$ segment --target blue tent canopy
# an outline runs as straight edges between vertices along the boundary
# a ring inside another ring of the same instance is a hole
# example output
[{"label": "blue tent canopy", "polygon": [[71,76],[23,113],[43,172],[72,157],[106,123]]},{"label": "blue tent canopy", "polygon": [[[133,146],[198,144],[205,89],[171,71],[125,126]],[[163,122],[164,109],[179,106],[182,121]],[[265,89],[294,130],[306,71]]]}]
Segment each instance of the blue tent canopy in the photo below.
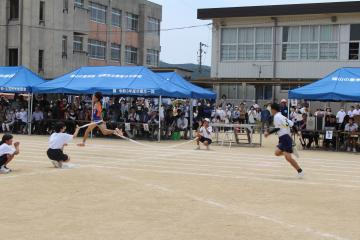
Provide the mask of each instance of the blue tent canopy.
[{"label": "blue tent canopy", "polygon": [[181,76],[175,72],[167,72],[163,73],[156,73],[159,75],[170,82],[176,85],[186,89],[191,92],[191,98],[198,99],[216,99],[216,93],[210,91],[203,88],[197,86],[191,83],[186,80]]},{"label": "blue tent canopy", "polygon": [[15,93],[27,93],[32,92],[33,86],[46,82],[40,77],[28,69],[22,66],[18,66],[16,67],[0,67],[0,92]]},{"label": "blue tent canopy", "polygon": [[308,85],[289,91],[289,99],[303,99],[308,100],[331,101],[360,101],[360,68],[341,68],[330,74],[324,78],[318,81]]},{"label": "blue tent canopy", "polygon": [[122,95],[131,96],[154,97],[162,96],[167,97],[190,98],[190,92],[183,88],[173,84],[165,80],[145,67],[137,66],[126,67],[122,66],[103,66],[101,67],[83,67],[55,79],[39,85],[34,88],[34,92],[39,93],[58,93],[81,94],[92,94],[99,91],[106,95]]}]

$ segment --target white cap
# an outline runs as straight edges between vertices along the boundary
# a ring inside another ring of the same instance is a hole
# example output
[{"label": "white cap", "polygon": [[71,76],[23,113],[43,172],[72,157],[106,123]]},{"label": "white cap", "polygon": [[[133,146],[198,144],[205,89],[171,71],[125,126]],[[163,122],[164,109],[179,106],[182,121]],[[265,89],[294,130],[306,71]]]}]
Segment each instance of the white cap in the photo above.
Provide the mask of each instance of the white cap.
[{"label": "white cap", "polygon": [[210,119],[209,118],[205,118],[204,121],[206,121],[210,123]]}]

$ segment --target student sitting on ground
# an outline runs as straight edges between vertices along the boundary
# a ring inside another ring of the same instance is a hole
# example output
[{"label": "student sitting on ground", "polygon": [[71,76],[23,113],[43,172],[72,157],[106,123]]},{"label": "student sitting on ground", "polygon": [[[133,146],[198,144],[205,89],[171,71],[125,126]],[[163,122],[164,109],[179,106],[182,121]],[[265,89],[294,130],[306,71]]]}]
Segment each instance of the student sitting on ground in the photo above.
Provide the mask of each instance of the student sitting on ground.
[{"label": "student sitting on ground", "polygon": [[15,142],[13,145],[13,136],[9,134],[4,134],[0,143],[0,173],[8,173],[12,171],[6,166],[13,160],[15,155],[19,154],[20,150],[19,149],[19,142]]},{"label": "student sitting on ground", "polygon": [[55,133],[54,133],[50,136],[49,143],[49,148],[47,151],[47,155],[52,162],[55,168],[66,168],[71,166],[66,164],[70,161],[70,160],[69,156],[63,153],[64,146],[65,146],[75,138],[76,138],[80,129],[81,128],[77,127],[73,135],[72,135],[65,133],[66,129],[66,124],[62,122],[58,122],[55,128]]},{"label": "student sitting on ground", "polygon": [[212,127],[210,125],[209,127],[210,120],[207,118],[205,118],[201,127],[200,128],[198,133],[197,134],[197,140],[196,138],[197,146],[196,150],[200,150],[200,142],[201,142],[206,146],[207,150],[209,150],[209,146],[212,142],[212,138],[211,135],[212,131]]}]

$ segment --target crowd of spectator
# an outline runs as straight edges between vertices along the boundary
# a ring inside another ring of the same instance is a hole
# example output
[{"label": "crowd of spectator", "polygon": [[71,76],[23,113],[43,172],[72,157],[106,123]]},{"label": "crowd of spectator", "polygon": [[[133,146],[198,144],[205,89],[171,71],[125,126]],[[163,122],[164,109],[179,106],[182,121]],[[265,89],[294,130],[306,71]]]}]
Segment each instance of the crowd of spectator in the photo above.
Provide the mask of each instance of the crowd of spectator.
[{"label": "crowd of spectator", "polygon": [[[171,138],[174,133],[180,133],[184,139],[188,139],[190,130],[197,130],[203,119],[208,118],[214,123],[256,124],[264,130],[270,127],[272,120],[270,112],[270,103],[263,106],[256,104],[247,105],[247,103],[231,104],[222,99],[218,102],[213,102],[204,100],[191,102],[187,100],[164,99],[159,109],[158,99],[106,97],[103,103],[103,117],[109,128],[121,127],[129,137],[155,139],[158,133],[159,119],[161,123],[161,133],[163,139]],[[55,96],[51,96],[50,101],[47,95],[37,95],[32,106],[31,133],[40,135],[52,133],[56,121],[64,121],[70,134],[75,130],[76,125],[82,125],[91,121],[91,96]],[[331,108],[319,109],[311,113],[306,103],[291,108],[288,114],[288,105],[285,99],[280,101],[281,113],[293,121],[302,134],[305,148],[310,148],[315,142],[315,146],[319,146],[319,133],[308,131],[306,126],[308,117],[325,117],[325,128],[332,127],[337,130],[346,131],[358,131],[358,127],[354,121],[354,117],[360,114],[359,105],[354,106],[347,112],[342,108],[338,113],[332,113]],[[1,96],[0,103],[0,120],[1,126],[0,131],[24,134],[29,132],[28,105],[27,99],[21,95],[16,95],[10,100]],[[328,139],[323,142],[326,147],[335,147],[334,141]],[[349,147],[355,149],[354,139],[349,139]],[[190,129],[190,113],[193,113],[193,129]]]}]

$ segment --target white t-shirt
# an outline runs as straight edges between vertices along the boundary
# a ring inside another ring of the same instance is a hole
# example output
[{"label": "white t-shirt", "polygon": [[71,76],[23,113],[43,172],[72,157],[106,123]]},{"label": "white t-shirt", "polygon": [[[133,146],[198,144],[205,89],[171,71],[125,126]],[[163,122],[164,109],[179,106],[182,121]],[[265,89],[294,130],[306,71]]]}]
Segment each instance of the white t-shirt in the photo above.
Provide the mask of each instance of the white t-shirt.
[{"label": "white t-shirt", "polygon": [[25,111],[21,112],[20,113],[20,118],[22,122],[26,123],[27,121],[27,112]]},{"label": "white t-shirt", "polygon": [[352,110],[349,110],[348,113],[349,117],[353,117],[354,115]]},{"label": "white t-shirt", "polygon": [[3,143],[0,147],[0,156],[2,156],[6,154],[12,154],[10,155],[14,154],[15,150],[16,151],[14,147],[5,143]]},{"label": "white t-shirt", "polygon": [[358,125],[355,123],[352,124],[354,125],[350,125],[349,123],[345,125],[345,131],[354,132],[352,131],[357,131],[358,129]]},{"label": "white t-shirt", "polygon": [[345,116],[346,116],[346,112],[344,111],[339,111],[336,116],[336,117],[338,121],[338,123],[342,123]]},{"label": "white t-shirt", "polygon": [[281,112],[278,112],[274,117],[274,122],[275,128],[279,128],[280,130],[277,132],[279,136],[280,137],[287,134],[288,135],[290,135],[290,127],[292,127],[294,123],[281,114]]},{"label": "white t-shirt", "polygon": [[212,139],[211,135],[212,131],[212,127],[210,126],[206,127],[208,128],[202,127],[201,127],[199,131],[200,131],[200,135],[204,137],[205,138]]},{"label": "white t-shirt", "polygon": [[50,136],[49,143],[49,148],[54,149],[59,149],[63,148],[64,145],[67,144],[72,141],[73,137],[74,136],[66,133],[54,133]]},{"label": "white t-shirt", "polygon": [[353,111],[353,116],[355,116],[360,115],[360,108],[359,110],[355,109]]}]

